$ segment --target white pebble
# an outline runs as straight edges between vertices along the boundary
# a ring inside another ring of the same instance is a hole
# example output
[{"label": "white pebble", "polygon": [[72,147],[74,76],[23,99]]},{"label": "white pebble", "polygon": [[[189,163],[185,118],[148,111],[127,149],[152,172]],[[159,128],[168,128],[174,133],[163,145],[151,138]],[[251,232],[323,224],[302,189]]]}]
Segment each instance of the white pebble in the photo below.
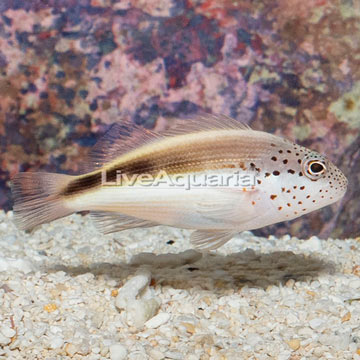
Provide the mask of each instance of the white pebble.
[{"label": "white pebble", "polygon": [[350,334],[346,333],[344,334],[337,334],[339,335],[331,334],[324,334],[319,337],[319,342],[323,344],[323,345],[332,346],[336,349],[339,350],[345,350],[348,348],[350,341]]},{"label": "white pebble", "polygon": [[144,270],[139,272],[132,278],[123,285],[119,290],[118,294],[116,298],[116,307],[120,309],[126,309],[128,302],[134,300],[138,295],[150,282],[151,276],[150,272]]},{"label": "white pebble", "polygon": [[357,280],[353,280],[349,282],[349,287],[351,287],[353,289],[360,289],[360,279],[355,279]]},{"label": "white pebble", "polygon": [[315,318],[309,321],[309,326],[313,329],[315,330],[322,326],[324,322],[324,320],[319,318]]},{"label": "white pebble", "polygon": [[146,322],[145,325],[146,327],[155,329],[156,328],[166,323],[170,318],[170,314],[166,313],[160,313],[158,314]]},{"label": "white pebble", "polygon": [[8,235],[7,235],[2,238],[3,241],[7,243],[9,244],[7,245],[11,245],[16,241],[17,237],[14,235],[10,235],[12,234]]},{"label": "white pebble", "polygon": [[162,352],[155,349],[151,349],[149,352],[149,356],[151,357],[151,360],[159,360],[164,359],[165,355]]},{"label": "white pebble", "polygon": [[14,259],[10,258],[0,257],[0,272],[4,272],[17,270],[22,272],[26,274],[34,270],[34,268],[33,264],[29,261],[22,259]]},{"label": "white pebble", "polygon": [[127,355],[127,350],[123,345],[119,344],[114,344],[109,347],[110,354],[110,359],[113,360],[121,360],[126,359]]},{"label": "white pebble", "polygon": [[3,325],[1,328],[1,332],[5,337],[12,338],[16,333],[16,331],[10,327],[8,326]]},{"label": "white pebble", "polygon": [[0,335],[0,345],[3,346],[8,345],[11,341],[11,339],[2,335],[1,333]]},{"label": "white pebble", "polygon": [[134,300],[130,303],[129,303],[126,311],[127,313],[127,320],[128,324],[134,326],[138,328],[142,327],[145,323],[148,320],[154,316],[158,310],[160,305],[158,301],[154,298],[144,300]]},{"label": "white pebble", "polygon": [[167,351],[169,352],[165,352],[167,353],[165,354],[167,358],[175,360],[183,360],[184,358],[184,357],[181,353],[172,351]]},{"label": "white pebble", "polygon": [[4,230],[3,231],[7,229],[8,225],[7,224],[3,222],[3,223],[0,224],[0,230]]},{"label": "white pebble", "polygon": [[314,236],[312,236],[307,240],[303,242],[303,243],[299,245],[299,248],[303,250],[316,251],[321,251],[322,249],[322,243],[320,239]]},{"label": "white pebble", "polygon": [[253,347],[257,344],[261,342],[262,342],[262,337],[260,335],[253,333],[251,333],[247,335],[246,340],[247,344],[248,344]]},{"label": "white pebble", "polygon": [[64,339],[61,337],[54,337],[50,339],[49,340],[49,346],[51,349],[55,349],[60,348],[62,347],[64,343]]}]

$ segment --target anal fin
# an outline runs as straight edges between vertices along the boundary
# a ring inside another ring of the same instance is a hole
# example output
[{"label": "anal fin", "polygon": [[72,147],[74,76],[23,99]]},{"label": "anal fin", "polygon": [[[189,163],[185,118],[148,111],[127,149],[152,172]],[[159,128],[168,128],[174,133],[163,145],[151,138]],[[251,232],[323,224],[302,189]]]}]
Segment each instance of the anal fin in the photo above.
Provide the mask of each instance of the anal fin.
[{"label": "anal fin", "polygon": [[149,221],[125,215],[120,213],[112,212],[96,211],[98,212],[91,212],[91,216],[94,221],[96,226],[98,230],[104,234],[108,234],[129,229],[143,227],[150,227],[159,225],[159,224]]},{"label": "anal fin", "polygon": [[214,230],[213,231],[207,230],[195,230],[191,235],[190,239],[192,244],[198,249],[209,250],[213,250],[218,248],[223,245],[231,239],[236,233],[236,232],[223,231],[219,230],[220,231]]}]

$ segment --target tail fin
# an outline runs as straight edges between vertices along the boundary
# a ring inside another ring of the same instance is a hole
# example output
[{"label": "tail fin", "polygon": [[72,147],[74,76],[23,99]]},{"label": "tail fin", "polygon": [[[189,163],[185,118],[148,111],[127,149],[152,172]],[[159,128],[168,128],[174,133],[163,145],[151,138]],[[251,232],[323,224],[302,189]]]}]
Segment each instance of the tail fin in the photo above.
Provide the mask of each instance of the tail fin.
[{"label": "tail fin", "polygon": [[67,175],[51,173],[24,172],[16,174],[11,183],[12,192],[14,203],[14,208],[15,222],[20,229],[25,230],[33,229],[34,227],[71,214],[74,210],[66,207],[63,199],[60,195],[60,191],[75,177]]}]

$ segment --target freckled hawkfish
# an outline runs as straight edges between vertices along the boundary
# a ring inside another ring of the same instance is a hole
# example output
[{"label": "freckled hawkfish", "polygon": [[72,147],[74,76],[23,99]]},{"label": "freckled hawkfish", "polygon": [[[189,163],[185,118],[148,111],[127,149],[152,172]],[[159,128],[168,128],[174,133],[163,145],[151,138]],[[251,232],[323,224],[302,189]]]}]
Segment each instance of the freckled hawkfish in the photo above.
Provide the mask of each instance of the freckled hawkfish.
[{"label": "freckled hawkfish", "polygon": [[[26,172],[16,174],[12,181],[15,221],[20,229],[31,229],[37,226],[79,211],[91,211],[97,226],[105,234],[132,228],[165,225],[196,230],[191,235],[192,244],[200,248],[215,249],[228,241],[238,232],[255,229],[286,220],[290,220],[330,204],[342,198],[347,188],[347,179],[339,169],[321,154],[269,133],[254,130],[226,116],[200,115],[191,119],[177,121],[174,127],[162,132],[156,132],[131,124],[123,123],[115,124],[94,147],[90,153],[90,159],[85,173],[77,176],[49,173]],[[247,183],[234,182],[234,177],[245,179]],[[213,181],[214,176],[221,177],[221,181]],[[193,182],[183,180],[192,176]],[[206,182],[212,177],[211,184]]]}]

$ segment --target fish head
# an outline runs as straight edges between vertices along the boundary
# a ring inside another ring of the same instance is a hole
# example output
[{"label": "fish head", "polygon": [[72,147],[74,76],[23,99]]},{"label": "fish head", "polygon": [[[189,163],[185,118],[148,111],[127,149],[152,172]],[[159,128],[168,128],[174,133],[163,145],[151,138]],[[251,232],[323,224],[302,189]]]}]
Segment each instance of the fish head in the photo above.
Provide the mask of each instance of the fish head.
[{"label": "fish head", "polygon": [[268,200],[268,205],[272,204],[271,208],[277,211],[276,221],[290,220],[311,212],[331,204],[341,199],[344,195],[347,189],[348,182],[344,174],[328,159],[324,156],[316,152],[283,139],[277,143],[273,142],[269,150],[266,161],[264,160],[266,172],[262,175],[260,188],[262,185]]},{"label": "fish head", "polygon": [[347,189],[348,181],[344,174],[328,159],[324,156],[314,151],[312,151],[304,156],[301,163],[301,170],[304,176],[304,180],[309,184],[309,188],[315,204],[319,208],[333,203],[341,199],[344,195]]}]

